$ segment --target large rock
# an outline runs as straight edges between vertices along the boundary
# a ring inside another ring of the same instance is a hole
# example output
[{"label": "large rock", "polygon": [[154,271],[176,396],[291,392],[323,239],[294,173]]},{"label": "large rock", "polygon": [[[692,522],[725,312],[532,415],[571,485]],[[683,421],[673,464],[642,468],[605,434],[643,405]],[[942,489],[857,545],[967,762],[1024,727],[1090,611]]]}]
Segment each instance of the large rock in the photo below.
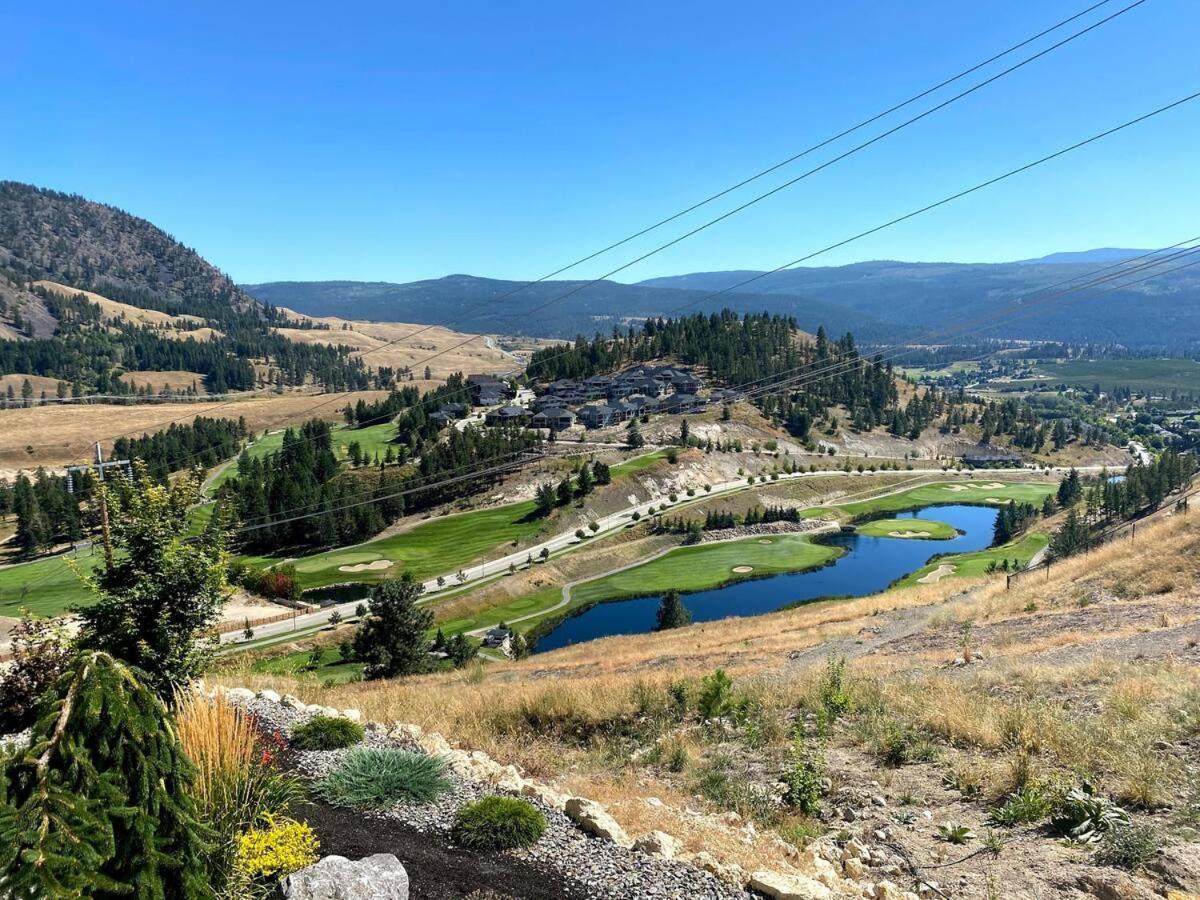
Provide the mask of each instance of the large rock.
[{"label": "large rock", "polygon": [[238,687],[226,689],[225,693],[227,698],[231,703],[240,704],[245,704],[254,700],[256,696],[254,692],[246,688]]},{"label": "large rock", "polygon": [[621,826],[607,812],[601,804],[585,798],[573,797],[566,801],[564,812],[586,832],[611,841],[625,848],[632,848],[632,842]]},{"label": "large rock", "polygon": [[1127,874],[1101,870],[1083,875],[1079,880],[1078,885],[1083,892],[1100,900],[1157,900],[1157,895],[1140,884]]},{"label": "large rock", "polygon": [[749,887],[774,900],[831,900],[835,896],[831,890],[821,883],[803,875],[760,870],[750,874]]},{"label": "large rock", "polygon": [[393,854],[376,854],[357,861],[334,855],[323,858],[315,864],[290,875],[283,881],[282,890],[285,900],[409,900],[409,880],[407,871]]},{"label": "large rock", "polygon": [[1148,865],[1149,869],[1169,885],[1182,890],[1200,895],[1200,843],[1185,843],[1164,848],[1159,856]]},{"label": "large rock", "polygon": [[634,849],[650,855],[668,859],[675,857],[681,849],[681,843],[671,835],[661,831],[655,830],[639,836],[634,843]]}]

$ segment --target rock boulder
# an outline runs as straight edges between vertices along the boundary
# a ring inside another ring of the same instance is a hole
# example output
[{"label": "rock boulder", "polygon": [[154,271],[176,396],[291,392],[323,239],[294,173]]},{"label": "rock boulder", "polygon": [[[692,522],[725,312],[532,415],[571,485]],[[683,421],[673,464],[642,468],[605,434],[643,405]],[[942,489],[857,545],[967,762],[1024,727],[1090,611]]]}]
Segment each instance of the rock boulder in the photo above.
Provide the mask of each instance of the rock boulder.
[{"label": "rock boulder", "polygon": [[327,856],[316,863],[287,877],[281,885],[284,900],[409,900],[409,880],[407,872],[397,858],[390,854],[377,854],[355,861],[339,856]]}]

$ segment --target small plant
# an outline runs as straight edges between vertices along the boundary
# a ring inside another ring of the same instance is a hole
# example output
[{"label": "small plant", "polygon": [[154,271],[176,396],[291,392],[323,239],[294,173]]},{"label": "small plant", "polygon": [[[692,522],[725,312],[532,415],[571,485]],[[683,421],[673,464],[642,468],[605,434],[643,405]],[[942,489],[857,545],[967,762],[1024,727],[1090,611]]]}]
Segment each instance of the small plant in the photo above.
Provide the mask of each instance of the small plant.
[{"label": "small plant", "polygon": [[514,797],[488,796],[460,808],[456,814],[452,833],[455,841],[465,847],[478,850],[500,850],[527,846],[536,842],[543,834],[547,826],[545,816],[529,802]]},{"label": "small plant", "polygon": [[235,869],[254,881],[270,881],[277,880],[316,862],[319,843],[311,827],[304,823],[263,815],[263,827],[252,827],[238,838],[235,859]]},{"label": "small plant", "polygon": [[1052,806],[1050,798],[1042,788],[1035,784],[1027,784],[1019,790],[1009,794],[1003,805],[993,810],[989,818],[993,824],[1008,827],[1040,821],[1049,815]]},{"label": "small plant", "polygon": [[1002,838],[989,828],[985,834],[983,842],[984,848],[986,852],[994,856],[999,856],[1003,849],[1004,843]]},{"label": "small plant", "polygon": [[1161,840],[1156,830],[1148,826],[1133,825],[1118,830],[1106,832],[1101,839],[1093,859],[1099,864],[1135,871],[1143,868],[1157,856],[1161,848]]},{"label": "small plant", "polygon": [[732,681],[723,669],[719,668],[702,679],[700,691],[697,700],[697,708],[701,717],[706,720],[717,718],[729,710]]},{"label": "small plant", "polygon": [[797,735],[792,748],[792,762],[782,779],[788,788],[783,800],[806,815],[813,816],[820,814],[822,793],[821,782],[825,775],[824,757],[819,746],[813,746],[805,742],[802,735]]},{"label": "small plant", "polygon": [[960,823],[948,822],[938,827],[937,832],[938,839],[956,845],[963,845],[976,838],[974,831],[968,826]]},{"label": "small plant", "polygon": [[846,686],[846,659],[842,657],[836,658],[830,657],[827,662],[825,671],[820,686],[820,701],[825,720],[831,722],[853,710],[853,699]]},{"label": "small plant", "polygon": [[1074,843],[1098,844],[1105,834],[1128,826],[1130,821],[1128,813],[1110,800],[1096,794],[1088,783],[1069,791],[1058,805],[1051,822],[1051,827]]},{"label": "small plant", "polygon": [[947,789],[956,791],[961,794],[964,799],[978,799],[982,794],[982,786],[976,774],[972,772],[959,769],[952,769],[951,771],[943,775],[943,784]]},{"label": "small plant", "polygon": [[333,805],[366,808],[383,808],[399,803],[423,803],[431,801],[452,787],[445,775],[445,765],[441,760],[424,754],[393,749],[360,748],[350,751],[341,765],[318,783],[316,790],[321,797]]},{"label": "small plant", "polygon": [[937,749],[927,736],[912,726],[902,724],[893,719],[885,718],[875,724],[871,742],[874,751],[885,764],[898,766],[919,762],[929,762],[937,756]]},{"label": "small plant", "polygon": [[291,734],[291,744],[298,749],[309,751],[324,751],[342,749],[362,741],[364,737],[364,730],[361,725],[344,718],[319,715],[295,727]]}]

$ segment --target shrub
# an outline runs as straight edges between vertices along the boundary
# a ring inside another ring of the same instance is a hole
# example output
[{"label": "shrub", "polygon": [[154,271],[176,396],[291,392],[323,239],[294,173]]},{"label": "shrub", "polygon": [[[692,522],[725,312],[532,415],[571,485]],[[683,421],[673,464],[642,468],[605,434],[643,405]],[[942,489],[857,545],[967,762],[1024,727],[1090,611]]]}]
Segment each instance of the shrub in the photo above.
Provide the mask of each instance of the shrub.
[{"label": "shrub", "polygon": [[220,884],[237,877],[235,861],[239,837],[265,818],[282,815],[301,794],[298,783],[278,770],[274,762],[278,745],[257,730],[253,716],[234,706],[222,695],[210,699],[198,693],[180,693],[175,700],[177,729],[182,749],[197,768],[197,775],[187,791],[195,802],[198,817],[212,829],[213,834],[207,854],[213,883]]},{"label": "shrub", "polygon": [[319,715],[294,728],[291,733],[291,745],[300,750],[321,751],[343,749],[363,740],[365,733],[362,726],[345,718]]},{"label": "shrub", "polygon": [[61,625],[50,620],[36,617],[26,611],[10,632],[12,661],[0,681],[0,733],[19,732],[33,723],[40,697],[60,678],[72,657],[69,642]]},{"label": "shrub", "polygon": [[1059,803],[1051,821],[1052,828],[1072,841],[1079,843],[1098,843],[1105,834],[1126,827],[1130,821],[1128,813],[1110,800],[1095,794],[1091,785],[1085,784],[1081,787],[1073,789],[1066,794]]},{"label": "shrub", "polygon": [[394,749],[360,748],[349,752],[341,765],[318,783],[316,792],[329,803],[339,806],[378,808],[391,806],[397,803],[423,803],[431,801],[452,787],[445,775],[445,765],[441,760],[424,754]]},{"label": "shrub", "polygon": [[853,710],[853,699],[846,685],[846,661],[844,657],[836,658],[830,657],[827,662],[825,671],[820,686],[820,700],[825,721],[832,721]]},{"label": "shrub", "polygon": [[809,745],[798,735],[792,749],[792,759],[789,769],[785,772],[783,780],[787,787],[784,801],[806,815],[813,816],[820,814],[822,793],[821,782],[825,774],[825,767],[823,755],[819,747]]},{"label": "shrub", "polygon": [[1133,825],[1129,827],[1107,832],[1102,837],[1094,858],[1098,864],[1112,866],[1132,871],[1143,868],[1158,855],[1161,847],[1160,838],[1156,830],[1149,826]]},{"label": "shrub", "polygon": [[251,880],[273,880],[280,879],[317,861],[318,840],[311,827],[304,823],[264,815],[262,820],[265,827],[253,827],[238,838],[235,860],[236,868]]},{"label": "shrub", "polygon": [[107,897],[125,893],[148,900],[181,900],[213,896],[206,857],[207,831],[199,821],[188,790],[195,769],[183,753],[163,702],[135,675],[134,670],[103,652],[82,652],[39,705],[30,748],[3,763],[0,781],[0,895],[16,897]]},{"label": "shrub", "polygon": [[452,833],[455,840],[464,847],[479,850],[500,850],[527,846],[536,842],[544,832],[547,826],[545,816],[531,804],[518,798],[498,796],[489,796],[465,805],[456,814]]},{"label": "shrub", "polygon": [[884,764],[899,766],[916,762],[927,762],[935,758],[937,754],[936,748],[926,735],[911,725],[903,724],[891,718],[882,718],[873,723],[870,741],[874,751]]},{"label": "shrub", "polygon": [[702,719],[712,719],[720,716],[729,710],[732,681],[723,669],[718,669],[702,679],[700,691],[697,700],[697,707]]}]

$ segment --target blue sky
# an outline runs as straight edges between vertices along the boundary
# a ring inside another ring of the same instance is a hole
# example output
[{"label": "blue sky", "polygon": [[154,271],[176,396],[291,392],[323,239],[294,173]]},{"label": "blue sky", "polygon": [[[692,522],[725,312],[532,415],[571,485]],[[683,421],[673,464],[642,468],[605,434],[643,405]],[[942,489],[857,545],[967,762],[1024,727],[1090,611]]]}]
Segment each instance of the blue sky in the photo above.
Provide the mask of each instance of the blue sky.
[{"label": "blue sky", "polygon": [[[472,2],[468,3],[68,2],[12,5],[0,13],[5,138],[0,144],[0,177],[71,191],[127,209],[156,223],[243,282],[291,279],[414,280],[459,272],[518,279],[537,277],[803,148],[1089,5],[1085,0],[948,0],[808,2]],[[1199,89],[1200,18],[1193,0],[1149,0],[1145,5],[917,125],[622,274],[620,280],[725,268],[769,268]],[[1159,247],[1200,232],[1196,151],[1200,144],[1200,101],[1100,145],[823,258],[827,265],[865,259],[997,261],[1098,246]],[[571,273],[593,278],[704,218],[700,213]],[[803,161],[759,184],[767,188],[803,170]],[[710,210],[717,212],[751,195],[749,189]]]}]

